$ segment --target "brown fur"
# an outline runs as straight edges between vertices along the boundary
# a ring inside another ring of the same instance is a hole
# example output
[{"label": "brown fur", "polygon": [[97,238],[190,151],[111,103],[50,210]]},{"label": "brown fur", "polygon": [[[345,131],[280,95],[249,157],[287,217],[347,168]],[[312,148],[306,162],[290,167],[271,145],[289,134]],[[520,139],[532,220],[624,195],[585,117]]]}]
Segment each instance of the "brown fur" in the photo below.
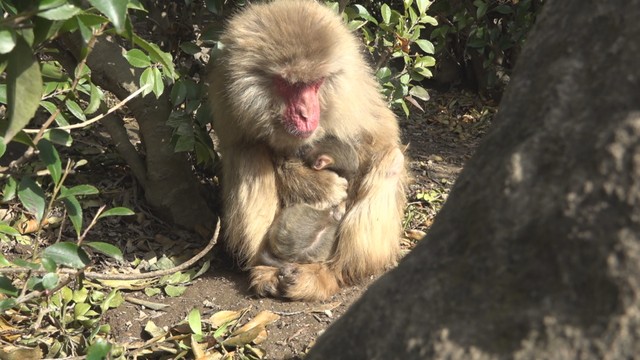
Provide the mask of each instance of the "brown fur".
[{"label": "brown fur", "polygon": [[[328,204],[329,207],[320,207],[316,201],[315,206],[305,203],[301,203],[286,207],[281,210],[272,224],[268,234],[268,239],[259,256],[258,264],[281,268],[290,263],[311,263],[328,261],[334,252],[336,241],[336,235],[340,221],[344,215],[346,203],[342,202],[336,205]],[[336,137],[328,136],[316,142],[311,146],[303,147],[299,152],[299,156],[308,167],[318,171],[332,171],[349,182],[355,178],[359,167],[359,159],[355,147],[351,144],[340,142]],[[343,199],[347,198],[346,191]]]},{"label": "brown fur", "polygon": [[[401,230],[401,219],[405,201],[404,188],[406,174],[396,118],[379,95],[378,86],[361,54],[357,38],[347,30],[337,15],[320,4],[304,0],[277,0],[269,4],[253,5],[231,19],[221,40],[224,45],[221,56],[212,62],[210,85],[215,130],[220,140],[219,148],[223,159],[224,224],[226,228],[228,247],[251,272],[251,284],[257,293],[304,300],[322,300],[332,295],[342,284],[350,284],[384,270],[396,261]],[[328,262],[305,264],[291,264],[281,268],[257,265],[257,260],[279,208],[298,203],[338,203],[344,197],[347,181],[330,171],[316,171],[295,158],[296,151],[328,135],[333,136],[345,143],[355,144],[359,159],[359,170],[349,186],[346,212],[338,228],[335,253]],[[320,124],[312,135],[304,139],[290,135],[282,126],[282,115],[286,105],[273,91],[271,76],[279,76],[292,83],[309,83],[323,79],[318,95],[320,99]]]}]

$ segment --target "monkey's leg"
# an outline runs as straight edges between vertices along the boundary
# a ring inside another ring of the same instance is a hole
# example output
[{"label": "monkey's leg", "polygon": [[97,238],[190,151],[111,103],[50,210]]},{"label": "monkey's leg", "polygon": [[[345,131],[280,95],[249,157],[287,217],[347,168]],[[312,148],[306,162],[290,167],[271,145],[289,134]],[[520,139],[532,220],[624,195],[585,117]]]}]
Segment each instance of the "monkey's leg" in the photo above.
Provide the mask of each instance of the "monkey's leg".
[{"label": "monkey's leg", "polygon": [[223,219],[227,236],[226,243],[229,248],[237,258],[242,266],[251,266],[259,251],[261,245],[278,209],[279,203],[276,186],[275,173],[269,150],[258,147],[246,147],[241,147],[222,149],[223,159],[223,184],[222,182],[224,211]]},{"label": "monkey's leg", "polygon": [[339,282],[335,272],[328,268],[327,264],[323,263],[313,263],[309,264],[288,264],[280,269],[278,276],[280,281],[279,284],[279,292],[281,296],[294,300],[311,301],[321,301],[327,299],[339,290]]}]

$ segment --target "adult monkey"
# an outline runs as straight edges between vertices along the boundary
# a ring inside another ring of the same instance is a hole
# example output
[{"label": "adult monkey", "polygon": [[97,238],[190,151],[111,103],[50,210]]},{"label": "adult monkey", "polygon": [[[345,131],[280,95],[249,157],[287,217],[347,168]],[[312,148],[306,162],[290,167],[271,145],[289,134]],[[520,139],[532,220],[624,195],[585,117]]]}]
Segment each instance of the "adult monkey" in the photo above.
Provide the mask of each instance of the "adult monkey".
[{"label": "adult monkey", "polygon": [[[350,284],[383,270],[396,261],[405,198],[404,191],[406,172],[400,144],[397,120],[381,98],[378,85],[360,51],[361,45],[332,10],[314,2],[302,0],[277,0],[268,4],[252,5],[230,20],[221,38],[222,52],[211,64],[210,92],[215,128],[223,161],[223,220],[226,230],[228,247],[251,272],[251,285],[258,294],[302,300],[322,300],[332,295],[344,284]],[[330,171],[315,171],[294,156],[299,149],[324,137],[331,136],[356,147],[359,158],[359,170],[355,180],[349,184],[346,212],[339,225],[335,253],[328,262],[292,265],[282,268],[259,265],[259,253],[278,210],[293,203],[316,203],[337,204],[344,200],[346,181]]]}]

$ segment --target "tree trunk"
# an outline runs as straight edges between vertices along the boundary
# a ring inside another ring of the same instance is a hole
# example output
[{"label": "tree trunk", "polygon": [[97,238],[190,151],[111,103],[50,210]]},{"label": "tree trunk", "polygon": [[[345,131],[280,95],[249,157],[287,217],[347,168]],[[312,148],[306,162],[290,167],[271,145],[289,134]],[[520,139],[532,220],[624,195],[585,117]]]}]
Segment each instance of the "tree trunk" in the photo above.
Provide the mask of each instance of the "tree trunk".
[{"label": "tree trunk", "polygon": [[[152,93],[144,97],[137,97],[128,102],[127,106],[134,116],[139,125],[141,137],[145,150],[144,164],[146,169],[140,169],[140,155],[132,152],[130,144],[125,143],[129,139],[123,138],[120,124],[110,123],[106,128],[112,136],[121,155],[134,170],[133,173],[144,190],[146,200],[158,215],[166,220],[189,229],[195,229],[201,227],[212,229],[215,222],[214,214],[208,207],[201,193],[201,188],[184,153],[176,153],[171,142],[172,130],[165,124],[171,112],[169,97],[170,89],[166,89],[158,100]],[[118,99],[122,100],[138,89],[138,84],[142,69],[132,68],[122,55],[122,48],[107,37],[101,37],[96,43],[86,62],[92,71],[92,79],[95,84],[114,94]],[[67,39],[62,43],[75,54],[79,54],[78,39]],[[103,119],[107,121],[114,119]]]},{"label": "tree trunk", "polygon": [[529,359],[560,358],[572,359],[633,358],[640,354],[640,26],[640,0],[554,0],[547,3],[524,48],[492,130],[464,170],[427,237],[394,270],[381,278],[361,299],[318,340],[306,359],[357,359],[506,358]]}]

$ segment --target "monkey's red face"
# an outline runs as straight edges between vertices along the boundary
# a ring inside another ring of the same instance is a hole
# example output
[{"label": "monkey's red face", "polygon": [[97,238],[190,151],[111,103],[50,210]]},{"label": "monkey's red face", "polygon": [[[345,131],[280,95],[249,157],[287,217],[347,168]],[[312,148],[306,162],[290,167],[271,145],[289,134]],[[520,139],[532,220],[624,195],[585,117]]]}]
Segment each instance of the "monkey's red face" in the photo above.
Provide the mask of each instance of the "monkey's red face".
[{"label": "monkey's red face", "polygon": [[322,79],[311,83],[290,83],[280,77],[275,77],[274,82],[275,88],[279,96],[283,98],[285,105],[283,116],[283,125],[285,130],[293,136],[304,139],[312,135],[319,125],[320,113],[320,103],[318,93],[323,81]]}]

